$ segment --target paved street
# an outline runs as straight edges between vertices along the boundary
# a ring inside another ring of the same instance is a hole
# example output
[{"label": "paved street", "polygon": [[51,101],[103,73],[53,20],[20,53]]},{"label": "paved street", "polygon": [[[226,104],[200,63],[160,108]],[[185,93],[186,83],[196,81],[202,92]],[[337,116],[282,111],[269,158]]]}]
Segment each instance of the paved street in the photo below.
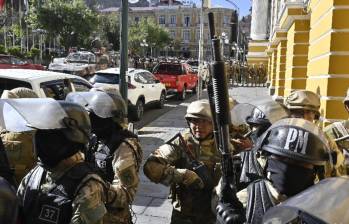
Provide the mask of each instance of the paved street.
[{"label": "paved street", "polygon": [[[159,184],[153,184],[145,177],[142,171],[140,172],[141,178],[141,182],[133,208],[137,218],[136,223],[139,224],[165,224],[169,223],[172,209],[169,201],[167,198],[169,189]],[[184,130],[187,124],[184,119],[185,112],[187,107],[191,101],[196,100],[196,96],[191,96],[191,98],[175,106],[169,99],[168,102],[171,103],[166,105],[168,108],[170,104],[172,108],[162,115],[139,130],[139,135],[144,153],[144,160],[148,157],[151,152],[175,134]],[[264,96],[267,97],[267,88],[237,87],[229,90],[229,95],[240,102],[247,102],[256,97],[260,97]],[[208,93],[204,92],[203,96],[205,97]],[[153,113],[153,110],[146,112],[149,113]]]}]

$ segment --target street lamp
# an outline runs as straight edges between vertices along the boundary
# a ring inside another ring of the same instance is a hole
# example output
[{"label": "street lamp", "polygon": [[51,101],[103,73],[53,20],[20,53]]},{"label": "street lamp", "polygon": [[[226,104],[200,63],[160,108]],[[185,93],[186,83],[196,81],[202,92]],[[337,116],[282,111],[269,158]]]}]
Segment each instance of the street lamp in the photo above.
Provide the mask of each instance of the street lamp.
[{"label": "street lamp", "polygon": [[143,51],[143,55],[145,58],[145,50],[148,46],[148,42],[147,44],[145,39],[144,38],[140,44],[141,48],[142,46]]}]

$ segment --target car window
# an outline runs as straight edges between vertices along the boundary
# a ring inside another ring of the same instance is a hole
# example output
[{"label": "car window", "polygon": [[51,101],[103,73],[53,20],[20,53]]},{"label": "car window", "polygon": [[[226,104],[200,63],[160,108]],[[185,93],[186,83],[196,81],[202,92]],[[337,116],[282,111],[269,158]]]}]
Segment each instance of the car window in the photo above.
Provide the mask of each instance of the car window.
[{"label": "car window", "polygon": [[22,65],[26,63],[25,62],[17,58],[13,57],[12,58],[12,64],[18,65]]},{"label": "car window", "polygon": [[160,64],[154,69],[154,73],[164,74],[175,75],[179,75],[183,74],[183,70],[181,64]]},{"label": "car window", "polygon": [[10,64],[11,62],[10,57],[6,56],[0,56],[0,64]]},{"label": "car window", "polygon": [[90,81],[93,83],[98,83],[115,84],[119,84],[119,74],[100,73],[99,73],[96,73],[91,79]]},{"label": "car window", "polygon": [[19,87],[25,87],[31,89],[32,89],[32,87],[30,83],[24,81],[8,79],[4,78],[0,78],[0,95],[2,94],[4,90],[10,90]]},{"label": "car window", "polygon": [[40,86],[43,90],[46,96],[47,97],[52,98],[58,100],[64,100],[67,94],[72,91],[70,87],[70,85],[69,80],[54,80],[56,81],[51,81],[43,83]]},{"label": "car window", "polygon": [[146,76],[145,78],[142,72],[138,73],[137,72],[134,76],[134,80],[139,83],[143,84],[147,84],[148,82]]},{"label": "car window", "polygon": [[151,73],[143,72],[142,75],[144,78],[145,80],[146,78],[147,84],[151,84],[155,83],[155,79],[154,79],[152,74]]},{"label": "car window", "polygon": [[73,79],[72,82],[75,89],[75,91],[79,92],[83,92],[88,91],[92,88],[92,86],[87,84],[88,83],[84,83],[84,82],[79,80]]}]

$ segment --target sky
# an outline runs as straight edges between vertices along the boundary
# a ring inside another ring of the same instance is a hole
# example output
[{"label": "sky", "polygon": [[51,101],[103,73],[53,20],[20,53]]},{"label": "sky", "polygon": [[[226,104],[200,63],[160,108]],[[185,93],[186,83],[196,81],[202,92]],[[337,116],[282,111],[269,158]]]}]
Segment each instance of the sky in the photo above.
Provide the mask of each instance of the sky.
[{"label": "sky", "polygon": [[[240,9],[240,16],[244,16],[248,14],[249,14],[249,10],[251,6],[251,0],[229,0],[235,3]],[[216,7],[233,8],[235,7],[230,3],[225,0],[211,0],[211,5]],[[194,0],[194,1],[197,5],[201,5],[201,0]]]}]

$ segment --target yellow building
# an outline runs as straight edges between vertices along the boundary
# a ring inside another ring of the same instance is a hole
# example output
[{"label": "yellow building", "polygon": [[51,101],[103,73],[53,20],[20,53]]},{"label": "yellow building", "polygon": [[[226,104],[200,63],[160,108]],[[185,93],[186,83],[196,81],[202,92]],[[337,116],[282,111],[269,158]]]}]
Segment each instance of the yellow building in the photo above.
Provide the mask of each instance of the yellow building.
[{"label": "yellow building", "polygon": [[[200,8],[198,8],[193,5],[163,5],[159,6],[139,7],[132,7],[129,12],[129,25],[137,22],[144,18],[152,18],[160,25],[167,29],[175,43],[178,43],[179,46],[174,47],[174,46],[163,49],[159,52],[153,52],[153,55],[170,55],[173,53],[177,56],[183,55],[189,57],[197,58],[199,50],[200,26]],[[231,35],[231,22],[234,10],[225,8],[204,8],[204,57],[209,59],[211,51],[208,22],[208,12],[213,12],[215,16],[216,34],[220,35],[224,32],[228,39]],[[102,13],[112,13],[118,12],[118,8],[109,8],[101,10]],[[229,56],[231,47],[227,44],[224,48],[224,55]]]},{"label": "yellow building", "polygon": [[[259,58],[248,57],[250,63],[263,63],[268,62],[268,78],[270,93],[275,98],[281,100],[285,98],[293,90],[305,89],[310,90],[318,94],[321,98],[321,121],[325,124],[335,121],[348,118],[348,114],[345,110],[342,102],[349,86],[349,0],[272,0],[271,2],[267,0],[253,0],[253,7],[259,7],[256,10],[252,9],[252,19],[251,36],[252,40],[249,45],[249,56],[260,54]],[[264,30],[256,30],[264,32],[265,36],[259,36],[259,40],[252,32],[256,35],[256,31],[253,27],[261,24],[268,27]],[[265,50],[255,47],[258,42],[263,43],[267,42],[267,46]],[[262,21],[258,21],[259,24],[254,23],[253,16],[262,15],[257,18],[267,18]],[[261,12],[261,4],[266,11]]]}]

